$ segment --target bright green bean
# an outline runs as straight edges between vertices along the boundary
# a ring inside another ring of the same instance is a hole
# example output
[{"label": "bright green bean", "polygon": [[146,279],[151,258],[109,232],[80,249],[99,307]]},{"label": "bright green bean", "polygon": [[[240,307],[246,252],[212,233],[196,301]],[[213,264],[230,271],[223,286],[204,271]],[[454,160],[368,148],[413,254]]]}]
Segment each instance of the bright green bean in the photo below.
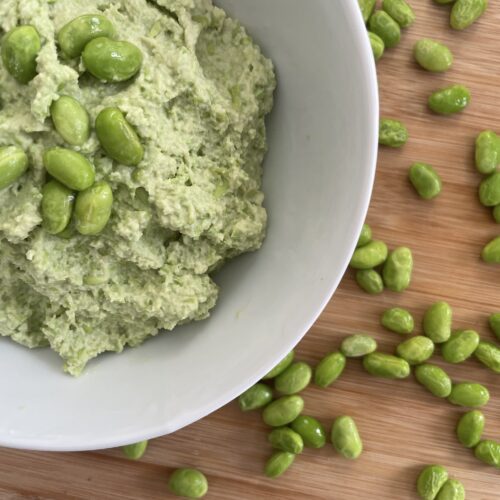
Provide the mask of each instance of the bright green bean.
[{"label": "bright green bean", "polygon": [[312,377],[312,369],[307,363],[301,362],[293,363],[274,379],[274,386],[276,390],[282,394],[286,394],[288,395],[300,392],[308,386]]},{"label": "bright green bean", "polygon": [[475,162],[477,170],[483,174],[492,174],[500,163],[500,139],[496,133],[490,130],[483,131],[477,136],[475,144]]},{"label": "bright green bean", "polygon": [[79,101],[69,96],[62,96],[51,105],[51,114],[52,120],[57,131],[68,144],[75,146],[81,146],[87,141],[90,135],[90,121],[88,113]]},{"label": "bright green bean", "polygon": [[262,408],[264,407],[272,401],[273,395],[272,389],[268,385],[260,383],[258,383],[251,387],[239,396],[238,400],[241,411],[249,411]]},{"label": "bright green bean", "polygon": [[346,363],[346,358],[341,352],[334,352],[329,354],[320,361],[316,367],[314,373],[314,380],[315,384],[323,388],[327,387],[337,380],[344,370]]},{"label": "bright green bean", "polygon": [[470,357],[476,349],[480,340],[478,333],[473,330],[459,330],[452,333],[448,341],[443,344],[441,350],[443,358],[450,363],[461,363]]},{"label": "bright green bean", "polygon": [[356,247],[357,248],[361,247],[366,245],[372,241],[372,230],[370,226],[368,224],[364,223],[361,230]]},{"label": "bright green bean", "polygon": [[461,482],[455,479],[448,479],[448,481],[443,485],[436,498],[436,500],[465,500],[465,491],[464,487]]},{"label": "bright green bean", "polygon": [[263,421],[268,425],[274,427],[278,427],[286,425],[292,422],[302,411],[304,407],[304,401],[299,395],[286,395],[272,402],[265,407],[262,414]]},{"label": "bright green bean", "polygon": [[500,374],[500,347],[495,344],[491,342],[484,341],[480,341],[474,353],[475,356],[480,362],[493,371]]},{"label": "bright green bean", "polygon": [[298,454],[302,453],[304,446],[303,439],[300,434],[289,427],[279,427],[271,431],[268,436],[268,440],[273,448],[289,453]]},{"label": "bright green bean", "polygon": [[362,247],[356,249],[350,261],[350,266],[356,269],[371,269],[385,262],[388,252],[386,244],[381,241],[374,240]]},{"label": "bright green bean", "polygon": [[404,0],[383,0],[382,6],[383,10],[387,12],[392,19],[393,19],[403,28],[409,27],[414,22],[416,17],[414,12],[410,5]]},{"label": "bright green bean", "polygon": [[383,55],[385,51],[385,46],[383,40],[376,34],[368,30],[368,34],[370,43],[375,61],[376,61],[380,60]]},{"label": "bright green bean", "polygon": [[188,468],[184,468],[175,470],[170,477],[168,485],[171,492],[176,495],[194,499],[201,498],[206,495],[208,488],[208,482],[204,474],[196,469]]},{"label": "bright green bean", "polygon": [[362,290],[369,294],[379,294],[383,292],[384,288],[383,280],[381,274],[377,271],[373,269],[366,269],[364,270],[357,270],[355,277],[356,281]]},{"label": "bright green bean", "polygon": [[485,426],[485,418],[483,413],[478,410],[472,410],[462,415],[458,422],[456,430],[458,439],[462,445],[468,448],[473,448],[480,442]]},{"label": "bright green bean", "polygon": [[41,209],[44,229],[49,233],[55,235],[60,233],[65,230],[70,222],[73,211],[75,197],[74,193],[56,180],[52,180],[45,184],[42,190],[42,198]]},{"label": "bright green bean", "polygon": [[448,473],[445,468],[439,465],[429,465],[423,469],[418,478],[417,483],[417,491],[421,499],[426,500],[434,500],[437,496],[439,492],[448,479]]},{"label": "bright green bean", "polygon": [[4,147],[0,147],[0,190],[4,189],[12,184],[22,176],[28,168],[29,162],[27,155],[22,149],[16,146],[6,146]]},{"label": "bright green bean", "polygon": [[413,265],[413,259],[411,250],[406,247],[399,247],[389,253],[389,254],[383,268],[383,280],[386,287],[391,290],[397,292],[401,292],[409,287],[411,280]]},{"label": "bright green bean", "polygon": [[379,144],[385,146],[396,148],[401,147],[407,143],[409,136],[408,130],[404,124],[398,120],[387,118],[381,118],[379,128]]},{"label": "bright green bean", "polygon": [[265,475],[270,478],[275,478],[281,476],[293,463],[295,459],[295,454],[283,451],[279,451],[274,453],[266,463],[264,471]]},{"label": "bright green bean", "polygon": [[332,426],[331,433],[331,442],[336,451],[344,457],[348,459],[357,459],[361,454],[363,450],[363,446],[361,438],[355,422],[350,416],[342,416],[335,419]]},{"label": "bright green bean", "polygon": [[368,335],[362,334],[356,334],[345,338],[342,342],[340,349],[343,355],[349,357],[360,357],[364,356],[373,352],[377,349],[377,344],[376,340],[372,337]]},{"label": "bright green bean", "polygon": [[43,158],[44,165],[49,174],[70,189],[77,191],[82,191],[90,187],[94,183],[95,177],[94,167],[86,157],[81,154],[71,150],[57,147],[51,148],[45,151]]},{"label": "bright green bean", "polygon": [[488,319],[490,328],[499,340],[500,340],[500,313],[494,313],[490,315]]},{"label": "bright green bean", "polygon": [[487,207],[493,207],[500,204],[500,172],[494,172],[484,179],[481,183],[479,189],[479,197],[481,204]]},{"label": "bright green bean", "polygon": [[500,443],[495,441],[489,440],[484,440],[479,443],[475,448],[475,455],[478,459],[487,464],[495,467],[500,469]]},{"label": "bright green bean", "polygon": [[452,309],[448,303],[440,301],[435,303],[425,312],[423,320],[423,328],[425,335],[429,337],[435,344],[446,342],[450,337],[451,333],[452,315]]},{"label": "bright green bean", "polygon": [[391,331],[401,334],[411,334],[414,329],[414,321],[413,317],[410,312],[404,309],[396,307],[384,311],[381,317],[381,324],[386,328]]},{"label": "bright green bean", "polygon": [[80,234],[87,235],[95,235],[100,233],[105,227],[110,219],[113,201],[113,195],[110,185],[104,181],[100,181],[77,195],[74,212],[75,222],[75,227]]},{"label": "bright green bean", "polygon": [[417,162],[412,164],[409,170],[409,180],[417,192],[420,197],[426,200],[434,199],[436,197],[441,193],[442,187],[442,181],[440,176],[432,166],[421,162]]},{"label": "bright green bean", "polygon": [[449,402],[456,405],[474,408],[481,407],[487,404],[490,397],[489,392],[486,387],[482,386],[481,384],[469,382],[464,382],[453,385],[452,391],[448,399]]},{"label": "bright green bean", "polygon": [[448,374],[438,366],[429,364],[423,364],[415,368],[415,374],[417,381],[436,397],[446,398],[451,394],[452,386],[452,381]]},{"label": "bright green bean", "polygon": [[414,48],[414,55],[417,62],[421,67],[431,72],[445,72],[453,65],[453,54],[447,46],[437,41],[427,38],[416,41]]},{"label": "bright green bean", "polygon": [[488,0],[456,0],[452,8],[450,15],[450,24],[453,29],[457,30],[461,30],[465,29],[475,22],[476,20],[480,18],[487,8],[488,4]]},{"label": "bright green bean", "polygon": [[326,433],[322,424],[316,419],[310,416],[304,415],[299,415],[290,425],[293,430],[299,434],[302,438],[305,446],[313,448],[322,448],[326,442]]},{"label": "bright green bean", "polygon": [[293,361],[294,357],[294,351],[292,350],[271,370],[261,379],[264,380],[268,380],[274,378],[284,371]]},{"label": "bright green bean", "polygon": [[374,8],[375,8],[376,0],[358,0],[358,3],[365,23],[367,22],[373,12]]},{"label": "bright green bean", "polygon": [[401,34],[399,25],[387,12],[380,10],[376,10],[371,16],[368,22],[368,27],[370,31],[378,35],[383,41],[386,48],[391,48],[396,46],[400,42]]},{"label": "bright green bean", "polygon": [[123,446],[122,450],[126,457],[132,460],[139,460],[144,455],[148,445],[148,441],[146,440],[140,442],[124,446]]},{"label": "bright green bean", "polygon": [[423,363],[431,357],[434,351],[434,344],[428,337],[422,336],[415,336],[399,344],[396,350],[398,356],[405,360],[411,365],[417,365]]},{"label": "bright green bean", "polygon": [[481,255],[482,260],[487,263],[496,264],[500,263],[500,237],[497,237],[488,243],[483,249]]},{"label": "bright green bean", "polygon": [[438,114],[448,115],[463,111],[469,104],[471,100],[471,95],[469,89],[462,85],[451,85],[451,86],[438,90],[431,95],[428,100],[428,105],[431,110]]},{"label": "bright green bean", "polygon": [[388,354],[377,352],[369,354],[363,358],[363,366],[366,371],[372,375],[390,379],[403,379],[408,377],[411,371],[409,363],[404,359]]}]

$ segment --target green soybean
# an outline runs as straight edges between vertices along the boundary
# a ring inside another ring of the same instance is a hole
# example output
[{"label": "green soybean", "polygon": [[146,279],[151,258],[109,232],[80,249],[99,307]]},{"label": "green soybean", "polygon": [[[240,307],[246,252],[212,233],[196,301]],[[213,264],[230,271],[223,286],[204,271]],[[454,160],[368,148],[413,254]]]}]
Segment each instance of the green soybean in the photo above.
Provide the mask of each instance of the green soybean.
[{"label": "green soybean", "polygon": [[117,108],[105,108],[98,115],[96,121],[96,132],[100,143],[103,148],[110,157],[122,164],[130,166],[137,166],[142,160],[144,156],[144,151],[139,138],[134,129],[126,119],[122,112]]},{"label": "green soybean", "polygon": [[272,430],[268,436],[268,440],[273,448],[289,453],[298,454],[302,453],[304,447],[304,443],[301,435],[289,427],[281,427]]},{"label": "green soybean", "polygon": [[51,105],[51,117],[57,131],[68,144],[75,146],[81,146],[87,141],[90,135],[90,121],[88,113],[79,101],[69,96],[62,96]]},{"label": "green soybean", "polygon": [[29,162],[27,155],[22,149],[16,146],[6,146],[4,147],[0,147],[0,190],[4,189],[12,184],[22,176],[28,168]]},{"label": "green soybean", "polygon": [[396,292],[402,292],[410,285],[413,267],[413,259],[411,250],[406,247],[400,247],[390,252],[384,265],[382,275],[385,286],[389,289]]},{"label": "green soybean", "polygon": [[492,213],[494,219],[497,224],[500,223],[500,205],[498,205],[494,207]]},{"label": "green soybean", "polygon": [[198,470],[190,468],[181,468],[174,471],[169,480],[168,484],[171,492],[176,495],[194,499],[201,498],[206,495],[208,488],[208,481],[204,474]]},{"label": "green soybean", "polygon": [[486,263],[496,264],[500,262],[500,237],[497,237],[488,243],[483,249],[481,255],[482,260]]},{"label": "green soybean", "polygon": [[320,387],[325,388],[329,386],[339,378],[343,371],[346,365],[346,357],[340,352],[333,352],[324,357],[317,365],[314,372],[314,383]]},{"label": "green soybean", "polygon": [[422,470],[417,479],[417,491],[420,497],[424,500],[434,500],[437,496],[439,492],[448,479],[448,472],[442,465],[429,465]]},{"label": "green soybean", "polygon": [[372,238],[372,230],[370,226],[368,224],[364,223],[361,230],[356,247],[357,248],[364,246],[371,242]]},{"label": "green soybean", "polygon": [[409,180],[421,198],[428,200],[435,198],[441,193],[442,187],[442,181],[440,176],[432,166],[426,163],[416,162],[409,168]]},{"label": "green soybean", "polygon": [[293,463],[295,459],[295,454],[283,451],[279,451],[274,453],[266,463],[264,471],[265,475],[270,478],[275,478],[281,476]]},{"label": "green soybean", "polygon": [[474,352],[478,346],[480,339],[478,333],[473,330],[459,330],[452,333],[448,341],[442,345],[442,355],[445,360],[450,363],[461,363],[470,357]]},{"label": "green soybean", "polygon": [[387,259],[388,251],[386,244],[381,241],[374,240],[362,247],[356,249],[350,261],[350,266],[356,269],[371,269],[383,263]]},{"label": "green soybean", "polygon": [[452,387],[452,383],[451,379],[445,371],[436,365],[427,364],[423,364],[415,368],[415,374],[417,381],[436,397],[447,398],[451,393]]},{"label": "green soybean", "polygon": [[357,270],[355,277],[357,283],[360,287],[363,290],[367,293],[373,295],[382,293],[384,289],[383,279],[379,272],[373,269],[368,269],[364,270]]},{"label": "green soybean", "polygon": [[481,204],[487,207],[492,207],[500,204],[500,172],[495,172],[491,174],[480,183],[479,192],[479,197]]},{"label": "green soybean", "polygon": [[307,363],[301,362],[293,363],[274,379],[274,386],[277,391],[283,394],[293,394],[303,391],[309,384],[312,377],[312,369]]},{"label": "green soybean", "polygon": [[372,337],[368,335],[362,334],[356,334],[345,338],[342,342],[340,349],[344,356],[349,357],[360,357],[364,356],[373,352],[377,349],[377,344],[376,340]]},{"label": "green soybean", "polygon": [[146,440],[140,442],[124,446],[123,446],[122,450],[126,457],[132,460],[139,460],[144,455],[148,445],[148,441]]},{"label": "green soybean", "polygon": [[430,109],[436,113],[446,115],[453,114],[464,110],[469,104],[471,100],[471,95],[469,89],[462,85],[455,84],[432,93],[428,100],[428,105]]},{"label": "green soybean", "polygon": [[479,443],[475,448],[475,454],[476,458],[487,464],[495,467],[500,469],[500,443],[495,441],[489,440],[484,440]]},{"label": "green soybean", "polygon": [[383,40],[376,34],[372,32],[368,31],[368,35],[373,54],[375,61],[376,61],[380,60],[383,55],[385,50],[385,46]]},{"label": "green soybean", "polygon": [[100,37],[92,40],[86,45],[82,55],[83,64],[88,72],[101,81],[106,82],[121,82],[129,80],[139,72],[141,68],[143,60],[143,56],[141,51],[138,47],[127,41],[116,41],[106,37]]},{"label": "green soybean", "polygon": [[391,48],[395,46],[400,42],[401,34],[399,25],[386,11],[378,10],[372,14],[368,22],[368,26],[369,30],[379,36],[383,41],[386,48]]},{"label": "green soybean", "polygon": [[322,448],[326,442],[326,433],[322,424],[316,419],[310,416],[304,415],[299,415],[291,424],[291,428],[301,436],[306,447],[317,448]]},{"label": "green soybean", "polygon": [[7,71],[21,84],[27,84],[37,75],[37,58],[41,48],[41,40],[38,32],[32,25],[23,25],[15,28],[8,32],[4,37],[2,41],[1,54],[3,63]]},{"label": "green soybean", "polygon": [[260,383],[258,383],[251,387],[239,396],[238,401],[241,411],[249,411],[262,408],[272,401],[273,395],[272,389],[268,385]]},{"label": "green soybean", "polygon": [[116,33],[112,23],[104,16],[98,14],[87,14],[76,18],[68,23],[58,32],[57,39],[60,49],[67,58],[72,58],[79,57],[88,43],[94,39],[101,37],[115,38]]},{"label": "green soybean", "polygon": [[500,374],[500,347],[491,342],[485,341],[480,341],[474,353],[475,356],[480,362],[493,371]]},{"label": "green soybean", "polygon": [[468,382],[463,382],[454,385],[448,400],[453,404],[461,406],[474,408],[481,407],[487,404],[490,396],[487,388],[478,383]]},{"label": "green soybean", "polygon": [[43,157],[43,162],[46,169],[52,176],[67,187],[77,191],[82,191],[92,186],[95,180],[95,174],[94,167],[86,157],[79,153],[68,149],[55,147],[46,150]]},{"label": "green soybean", "polygon": [[489,130],[485,130],[478,135],[475,142],[475,163],[477,171],[483,174],[490,174],[494,172],[498,165],[500,165],[500,139],[494,131]]},{"label": "green soybean", "polygon": [[100,233],[105,227],[110,219],[113,201],[113,195],[110,185],[104,181],[100,181],[77,195],[74,212],[75,226],[79,233],[85,235],[95,235]]},{"label": "green soybean", "polygon": [[263,421],[268,425],[274,427],[278,427],[286,425],[292,422],[302,411],[304,407],[304,401],[299,395],[286,395],[272,402],[265,407],[262,414]]},{"label": "green soybean", "polygon": [[366,371],[372,375],[390,379],[403,379],[409,376],[411,371],[409,363],[405,360],[396,356],[378,352],[369,354],[363,358],[363,366]]},{"label": "green soybean", "polygon": [[358,2],[363,18],[364,22],[366,23],[372,14],[375,7],[376,1],[377,0],[358,0]]},{"label": "green soybean", "polygon": [[427,38],[416,41],[413,52],[415,59],[420,66],[430,72],[445,72],[453,65],[453,54],[447,46],[437,41]]},{"label": "green soybean", "polygon": [[415,336],[399,344],[396,350],[398,356],[405,360],[411,365],[417,365],[423,363],[431,357],[434,351],[434,344],[428,337],[422,336]]},{"label": "green soybean", "polygon": [[449,304],[442,301],[440,301],[435,303],[425,312],[423,320],[423,328],[425,335],[431,339],[436,344],[445,342],[449,339],[451,334],[452,314],[452,310]]},{"label": "green soybean", "polygon": [[488,319],[489,325],[491,329],[498,339],[500,339],[500,313],[494,313],[490,315]]},{"label": "green soybean", "polygon": [[478,410],[472,410],[462,415],[458,422],[456,430],[458,439],[462,445],[468,448],[473,448],[480,442],[485,426],[485,418],[483,413]]},{"label": "green soybean", "polygon": [[455,2],[455,0],[434,0],[435,3],[443,5],[445,4],[449,4]]},{"label": "green soybean", "polygon": [[409,136],[408,130],[404,124],[398,120],[387,118],[381,118],[379,128],[379,144],[385,146],[396,148],[401,147],[407,143]]},{"label": "green soybean", "polygon": [[381,320],[381,324],[386,328],[391,331],[401,334],[409,334],[413,332],[414,328],[414,321],[413,317],[410,312],[405,309],[396,307],[384,311],[382,315]]},{"label": "green soybean", "polygon": [[461,482],[455,479],[448,479],[439,492],[435,500],[465,500],[465,491],[464,487]]},{"label": "green soybean", "polygon": [[264,380],[268,380],[274,378],[284,371],[293,361],[294,357],[294,351],[292,350],[271,370],[261,379]]},{"label": "green soybean", "polygon": [[363,450],[363,444],[354,419],[348,416],[341,416],[334,420],[331,431],[331,442],[336,451],[344,457],[348,459],[357,459],[361,454]]},{"label": "green soybean", "polygon": [[410,5],[404,0],[383,0],[382,6],[383,10],[387,12],[391,18],[395,20],[399,25],[400,27],[404,28],[408,27],[414,23],[416,17],[414,12]]},{"label": "green soybean", "polygon": [[450,15],[450,26],[456,30],[461,30],[465,29],[475,22],[476,20],[480,18],[487,8],[488,4],[488,0],[456,0],[452,8]]},{"label": "green soybean", "polygon": [[70,222],[73,210],[75,197],[74,193],[56,180],[52,180],[45,184],[42,190],[42,197],[41,210],[44,228],[48,233],[56,235],[60,233],[66,229]]}]

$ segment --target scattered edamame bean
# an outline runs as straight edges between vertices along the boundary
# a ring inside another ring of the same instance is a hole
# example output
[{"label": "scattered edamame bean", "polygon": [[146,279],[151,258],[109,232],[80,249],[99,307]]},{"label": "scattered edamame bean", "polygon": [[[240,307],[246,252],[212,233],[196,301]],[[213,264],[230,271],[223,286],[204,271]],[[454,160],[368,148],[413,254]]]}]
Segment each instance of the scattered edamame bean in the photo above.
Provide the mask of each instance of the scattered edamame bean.
[{"label": "scattered edamame bean", "polygon": [[438,494],[435,500],[465,500],[465,491],[464,487],[461,482],[455,479],[448,479],[444,484]]},{"label": "scattered edamame bean", "polygon": [[419,475],[417,482],[417,491],[420,497],[424,500],[434,500],[437,496],[439,492],[448,479],[448,472],[442,465],[430,465],[425,467]]},{"label": "scattered edamame bean", "polygon": [[451,393],[452,387],[452,383],[451,379],[445,371],[436,365],[427,364],[423,364],[415,368],[415,374],[417,381],[436,397],[447,398]]},{"label": "scattered edamame bean", "polygon": [[500,263],[500,237],[497,237],[488,243],[482,250],[481,257],[484,262],[489,263],[495,264]]},{"label": "scattered edamame bean", "polygon": [[480,341],[474,353],[475,356],[480,362],[493,371],[500,374],[500,347],[491,342],[484,341]]},{"label": "scattered edamame bean", "polygon": [[391,48],[395,46],[400,42],[401,34],[399,24],[386,12],[382,10],[376,10],[371,16],[368,22],[368,26],[369,30],[379,36],[383,41],[386,48]]},{"label": "scattered edamame bean", "polygon": [[350,357],[361,357],[374,352],[377,348],[377,344],[376,340],[372,337],[368,335],[362,334],[356,334],[345,338],[342,342],[340,349],[343,355],[349,358]]},{"label": "scattered edamame bean", "polygon": [[450,363],[461,363],[470,357],[476,349],[480,340],[478,333],[473,330],[459,330],[452,333],[448,341],[442,345],[442,355],[445,360]]},{"label": "scattered edamame bean", "polygon": [[435,3],[444,5],[445,4],[449,4],[455,2],[455,0],[434,0]]},{"label": "scattered edamame bean", "polygon": [[473,448],[480,442],[485,426],[485,418],[483,413],[478,410],[472,410],[462,415],[458,422],[456,430],[458,439],[462,445],[468,448]]},{"label": "scattered edamame bean", "polygon": [[413,332],[414,328],[414,321],[413,317],[410,312],[404,309],[398,307],[394,307],[385,311],[382,315],[381,320],[381,324],[386,328],[391,331],[401,334],[409,334]]},{"label": "scattered edamame bean", "polygon": [[364,223],[361,230],[356,247],[357,248],[359,248],[366,245],[372,241],[372,230],[370,226],[368,224]]},{"label": "scattered edamame bean", "polygon": [[494,219],[497,224],[500,223],[500,205],[498,205],[494,207],[492,213]]},{"label": "scattered edamame bean", "polygon": [[384,287],[383,280],[380,273],[373,269],[368,269],[364,270],[357,270],[355,277],[357,283],[366,293],[371,294],[378,294],[384,291]]},{"label": "scattered edamame bean", "polygon": [[126,457],[133,460],[139,460],[144,455],[148,445],[148,441],[146,440],[140,442],[128,445],[122,447],[122,450]]},{"label": "scattered edamame bean", "polygon": [[279,450],[295,454],[299,454],[303,452],[304,443],[301,435],[289,427],[281,427],[272,430],[268,436],[268,440],[272,447]]},{"label": "scattered edamame bean", "polygon": [[275,478],[281,476],[293,463],[295,459],[295,454],[283,451],[279,451],[274,453],[267,462],[265,466],[264,472],[267,477],[271,478]]},{"label": "scattered edamame bean", "polygon": [[385,46],[383,40],[376,34],[372,32],[368,31],[368,34],[370,43],[374,57],[375,61],[378,61],[383,55],[385,50]]},{"label": "scattered edamame bean", "polygon": [[75,197],[74,193],[56,180],[52,180],[45,184],[42,190],[42,195],[41,210],[44,229],[49,233],[55,235],[60,233],[66,229],[71,219]]},{"label": "scattered edamame bean", "polygon": [[28,167],[29,161],[27,155],[20,147],[14,146],[7,146],[3,147],[0,147],[0,191],[12,184],[24,174]]},{"label": "scattered edamame bean", "polygon": [[362,247],[358,248],[355,250],[349,265],[355,269],[371,269],[383,263],[387,259],[388,251],[386,244],[381,241],[374,240]]},{"label": "scattered edamame bean", "polygon": [[262,376],[262,380],[268,380],[274,378],[284,371],[293,361],[294,357],[294,351],[292,350],[271,370],[263,377]]},{"label": "scattered edamame bean", "polygon": [[482,174],[492,174],[500,163],[500,139],[494,131],[489,130],[485,130],[478,135],[475,142],[475,164],[478,171]]},{"label": "scattered edamame bean", "polygon": [[81,154],[71,150],[63,148],[55,147],[45,151],[43,158],[44,165],[49,174],[67,187],[76,191],[82,191],[90,187],[94,183],[95,177],[94,167],[86,157]]},{"label": "scattered edamame bean", "polygon": [[496,335],[499,340],[500,338],[500,313],[494,313],[490,315],[488,319],[489,325],[494,334]]},{"label": "scattered edamame bean", "polygon": [[431,357],[434,351],[434,344],[428,337],[422,336],[415,336],[399,344],[396,350],[398,356],[405,360],[411,365],[417,365],[423,363]]},{"label": "scattered edamame bean", "polygon": [[363,366],[366,371],[372,375],[390,379],[402,379],[408,377],[411,371],[409,363],[405,360],[396,356],[378,352],[369,354],[363,358]]},{"label": "scattered edamame bean", "polygon": [[399,247],[389,253],[389,254],[385,262],[382,275],[385,286],[389,289],[396,292],[402,292],[410,285],[413,267],[413,259],[411,250],[406,247]]},{"label": "scattered edamame bean", "polygon": [[449,304],[442,301],[440,301],[435,303],[425,312],[423,320],[423,328],[425,335],[431,339],[436,344],[445,342],[449,339],[451,334],[452,314],[452,310]]},{"label": "scattered edamame bean", "polygon": [[262,414],[263,421],[268,425],[274,427],[280,427],[289,424],[299,416],[304,407],[304,401],[299,395],[287,395],[289,396],[284,396],[272,402],[265,407]]},{"label": "scattered edamame bean", "polygon": [[484,440],[479,443],[475,448],[475,454],[476,458],[487,464],[495,467],[500,468],[500,443],[490,440]]},{"label": "scattered edamame bean", "polygon": [[240,408],[244,412],[262,408],[264,407],[272,401],[273,395],[272,389],[268,385],[260,383],[258,383],[251,387],[239,396],[238,401]]},{"label": "scattered edamame bean", "polygon": [[300,392],[308,386],[312,377],[312,369],[306,362],[298,362],[293,363],[274,379],[274,386],[277,391],[283,394],[287,394],[288,395]]},{"label": "scattered edamame bean", "polygon": [[334,352],[329,354],[320,361],[316,367],[314,373],[314,381],[316,385],[323,388],[327,387],[337,380],[344,370],[346,363],[346,357],[340,352]]},{"label": "scattered edamame bean", "polygon": [[481,384],[470,382],[464,382],[453,385],[451,393],[447,400],[456,405],[474,408],[483,406],[487,404],[489,400],[489,392],[486,387],[482,386]]},{"label": "scattered edamame bean", "polygon": [[453,54],[447,46],[435,40],[424,38],[416,42],[414,46],[414,55],[417,62],[421,67],[431,72],[445,72],[453,65]]},{"label": "scattered edamame bean", "polygon": [[342,416],[335,419],[332,426],[331,433],[331,442],[336,451],[344,457],[348,459],[357,459],[361,454],[363,450],[363,444],[354,419],[348,416]]},{"label": "scattered edamame bean", "polygon": [[27,84],[37,75],[37,58],[41,48],[41,40],[38,32],[32,25],[24,25],[14,28],[6,34],[2,41],[1,54],[3,63],[7,71],[21,84]]},{"label": "scattered edamame bean", "polygon": [[488,0],[456,0],[451,10],[450,17],[450,26],[456,30],[461,30],[465,29],[475,22],[485,11],[488,5]]},{"label": "scattered edamame bean", "polygon": [[358,0],[358,2],[360,9],[361,10],[364,22],[366,23],[372,14],[375,7],[376,1],[377,0]]},{"label": "scattered edamame bean", "polygon": [[387,12],[389,16],[397,22],[401,28],[405,28],[410,26],[415,20],[415,14],[413,10],[409,4],[404,0],[383,0],[382,6],[383,10]]},{"label": "scattered edamame bean", "polygon": [[379,144],[382,145],[394,148],[402,147],[408,141],[409,135],[406,126],[401,122],[397,120],[388,118],[381,118],[379,128]]},{"label": "scattered edamame bean", "polygon": [[87,141],[90,135],[90,122],[88,113],[79,101],[69,96],[62,96],[51,105],[51,117],[57,131],[68,144],[75,146],[81,146]]},{"label": "scattered edamame bean", "polygon": [[409,168],[409,180],[421,198],[428,200],[435,198],[441,193],[442,187],[442,181],[440,176],[432,166],[426,163],[416,162]]},{"label": "scattered edamame bean", "polygon": [[436,113],[446,115],[453,114],[464,110],[469,105],[471,98],[470,91],[465,86],[456,84],[436,91],[428,98],[428,105],[430,109]]},{"label": "scattered edamame bean", "polygon": [[322,424],[316,419],[312,417],[304,415],[299,415],[290,425],[293,430],[301,436],[306,447],[317,448],[322,448],[326,442],[326,433]]},{"label": "scattered edamame bean", "polygon": [[493,207],[500,204],[500,172],[494,172],[487,177],[480,183],[479,192],[479,197],[481,204],[487,207]]},{"label": "scattered edamame bean", "polygon": [[105,227],[110,219],[113,201],[113,194],[111,188],[108,183],[104,181],[100,181],[77,195],[74,212],[75,226],[79,233],[85,235],[95,235],[100,233]]},{"label": "scattered edamame bean", "polygon": [[201,498],[206,495],[208,488],[208,483],[204,474],[196,469],[188,468],[181,468],[174,471],[169,480],[169,488],[172,493],[176,495],[194,499]]}]

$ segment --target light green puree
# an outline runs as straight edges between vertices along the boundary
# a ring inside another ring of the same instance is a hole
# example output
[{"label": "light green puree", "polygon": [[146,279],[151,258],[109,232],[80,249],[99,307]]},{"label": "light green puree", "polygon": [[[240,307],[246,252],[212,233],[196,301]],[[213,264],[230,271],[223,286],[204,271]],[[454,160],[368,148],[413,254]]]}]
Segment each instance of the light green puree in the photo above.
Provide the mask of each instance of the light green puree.
[{"label": "light green puree", "polygon": [[[273,67],[239,24],[207,0],[4,0],[0,2],[1,36],[18,25],[32,24],[39,33],[43,44],[37,60],[37,76],[27,85],[20,85],[0,63],[0,146],[18,145],[28,154],[31,163],[26,173],[14,183],[0,192],[0,334],[28,347],[49,346],[63,358],[65,372],[79,376],[89,360],[106,351],[121,352],[125,346],[136,346],[163,329],[170,330],[180,323],[207,318],[217,299],[218,288],[209,275],[227,260],[260,247],[265,236],[266,218],[261,189],[262,162],[266,149],[264,116],[271,111],[275,84]],[[114,200],[111,218],[103,232],[96,236],[84,236],[75,231],[68,237],[54,236],[43,230],[40,209],[43,186],[49,179],[42,162],[44,149],[55,146],[71,148],[54,129],[50,116],[50,104],[65,94],[75,98],[88,110],[92,127],[99,112],[106,107],[118,107],[138,133],[146,154],[137,168],[114,163],[101,148],[94,131],[82,147],[74,147],[95,165],[96,181],[106,180],[112,188]],[[115,25],[118,40],[127,40],[141,49],[144,59],[139,75],[124,83],[102,83],[86,72],[79,58],[68,60],[61,57],[55,40],[59,29],[78,16],[100,12]]]}]

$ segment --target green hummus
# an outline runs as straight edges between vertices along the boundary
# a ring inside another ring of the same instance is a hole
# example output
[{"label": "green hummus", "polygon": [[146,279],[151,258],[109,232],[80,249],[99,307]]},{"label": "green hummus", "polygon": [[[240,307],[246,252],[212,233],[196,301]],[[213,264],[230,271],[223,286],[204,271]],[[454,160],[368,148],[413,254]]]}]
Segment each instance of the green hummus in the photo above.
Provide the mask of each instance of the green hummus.
[{"label": "green hummus", "polygon": [[[49,346],[63,358],[66,372],[79,375],[89,360],[106,351],[121,352],[125,346],[137,346],[149,337],[188,321],[206,319],[217,298],[218,288],[209,275],[229,259],[260,247],[265,236],[266,216],[261,189],[262,162],[266,149],[264,116],[271,111],[275,81],[272,63],[265,58],[240,25],[207,0],[4,0],[0,1],[0,26],[2,34],[21,24],[33,24],[42,37],[42,48],[37,60],[37,76],[27,85],[21,85],[0,65],[0,145],[20,145],[30,157],[30,168],[17,182],[0,192],[0,334],[30,348]],[[47,179],[42,160],[44,149],[55,146],[69,147],[56,132],[50,118],[50,104],[64,94],[78,99],[89,112],[92,124],[103,107],[115,106],[121,109],[139,134],[146,157],[136,169],[113,162],[102,150],[94,132],[84,146],[76,149],[94,162],[97,180],[106,180],[113,188],[114,200],[112,216],[104,231],[97,236],[83,236],[75,232],[64,237],[50,235],[41,227],[41,189]],[[140,47],[145,59],[139,76],[129,82],[117,84],[101,83],[85,72],[80,60],[65,61],[59,54],[55,39],[60,28],[79,15],[101,12],[117,27],[118,39],[127,40]]]}]

